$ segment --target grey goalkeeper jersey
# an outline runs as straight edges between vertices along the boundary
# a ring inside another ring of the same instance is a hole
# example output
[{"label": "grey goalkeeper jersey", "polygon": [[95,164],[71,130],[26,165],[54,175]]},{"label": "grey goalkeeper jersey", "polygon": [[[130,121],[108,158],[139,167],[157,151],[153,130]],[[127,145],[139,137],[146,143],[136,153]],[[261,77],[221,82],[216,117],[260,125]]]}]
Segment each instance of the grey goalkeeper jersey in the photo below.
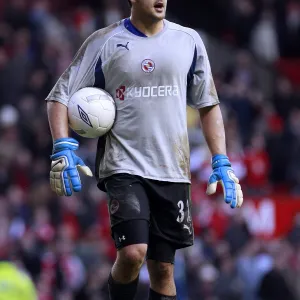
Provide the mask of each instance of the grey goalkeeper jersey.
[{"label": "grey goalkeeper jersey", "polygon": [[165,20],[163,30],[154,36],[147,37],[133,26],[128,18],[94,33],[87,39],[80,49],[69,67],[60,78],[50,93],[46,100],[54,100],[66,105],[73,94],[80,89],[86,87],[97,87],[106,90],[115,99],[117,112],[115,124],[107,137],[104,154],[99,164],[99,177],[103,178],[118,173],[128,173],[156,180],[174,182],[190,182],[189,149],[186,114],[186,104],[197,109],[204,107],[215,105],[219,103],[206,50],[200,37],[196,31]]}]

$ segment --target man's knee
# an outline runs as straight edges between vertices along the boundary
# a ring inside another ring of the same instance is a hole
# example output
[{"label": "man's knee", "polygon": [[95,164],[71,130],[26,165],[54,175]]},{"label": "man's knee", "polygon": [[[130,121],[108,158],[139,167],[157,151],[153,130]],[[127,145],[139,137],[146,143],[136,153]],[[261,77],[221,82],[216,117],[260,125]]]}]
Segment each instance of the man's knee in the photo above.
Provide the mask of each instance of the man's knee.
[{"label": "man's knee", "polygon": [[150,278],[152,283],[158,283],[158,284],[163,282],[173,280],[174,276],[174,265],[170,263],[159,262],[157,261],[152,260],[148,260],[147,265],[148,263],[148,267]]},{"label": "man's knee", "polygon": [[147,245],[145,244],[139,244],[135,245],[131,245],[126,247],[118,251],[118,254],[117,261],[128,266],[130,268],[140,268],[144,262],[147,251]]}]

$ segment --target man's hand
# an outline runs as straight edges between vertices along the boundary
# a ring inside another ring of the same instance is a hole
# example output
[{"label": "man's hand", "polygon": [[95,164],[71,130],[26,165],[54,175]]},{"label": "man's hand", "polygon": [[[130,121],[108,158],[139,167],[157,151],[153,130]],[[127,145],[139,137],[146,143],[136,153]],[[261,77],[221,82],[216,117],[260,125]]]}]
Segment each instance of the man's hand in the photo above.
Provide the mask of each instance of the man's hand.
[{"label": "man's hand", "polygon": [[79,143],[75,139],[69,138],[63,138],[55,140],[53,147],[53,151],[50,175],[50,182],[51,188],[57,195],[62,196],[71,196],[73,191],[77,192],[81,191],[81,182],[79,174],[77,168],[82,171],[86,175],[91,177],[93,176],[92,172],[89,167],[86,166],[82,160],[82,159],[75,155],[74,151],[78,149]]},{"label": "man's hand", "polygon": [[213,172],[208,181],[207,194],[210,195],[214,194],[216,191],[218,182],[221,182],[223,189],[224,195],[224,199],[226,203],[230,204],[231,208],[238,208],[242,206],[243,200],[243,195],[240,184],[238,179],[235,175],[228,158],[226,155],[215,155],[212,159],[212,164]]}]

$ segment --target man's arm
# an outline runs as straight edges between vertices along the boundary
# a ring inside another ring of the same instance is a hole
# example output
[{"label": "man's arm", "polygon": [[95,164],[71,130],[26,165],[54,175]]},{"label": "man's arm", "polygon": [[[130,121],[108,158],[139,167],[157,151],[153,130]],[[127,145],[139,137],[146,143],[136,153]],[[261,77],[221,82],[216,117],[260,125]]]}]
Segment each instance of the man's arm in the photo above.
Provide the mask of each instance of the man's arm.
[{"label": "man's arm", "polygon": [[50,175],[50,181],[51,189],[59,195],[71,196],[73,191],[78,193],[81,189],[81,183],[77,168],[81,170],[85,174],[92,177],[92,172],[84,163],[81,158],[77,157],[73,151],[77,150],[80,144],[74,139],[69,137],[68,114],[66,106],[58,102],[48,101],[47,106],[48,118],[53,140],[53,151]]},{"label": "man's arm", "polygon": [[208,146],[212,155],[222,154],[226,156],[226,148],[225,133],[223,120],[219,104],[212,106],[201,108],[199,110],[203,133],[205,137]]},{"label": "man's arm", "polygon": [[218,95],[215,86],[207,53],[202,40],[198,34],[193,29],[190,33],[194,37],[195,45],[193,63],[190,72],[193,76],[188,77],[187,105],[199,110],[203,132],[208,146],[212,155],[212,166],[213,172],[209,179],[208,183],[207,194],[210,195],[216,192],[218,182],[222,183],[224,194],[224,200],[233,208],[242,206],[243,196],[238,178],[235,175],[228,157],[226,155],[226,146],[224,125],[219,103]]},{"label": "man's arm", "polygon": [[[101,34],[99,30],[86,39],[76,54],[73,60],[69,66],[60,77],[49,94],[46,99],[47,105],[48,118],[53,140],[54,141],[61,138],[66,138],[69,136],[68,115],[67,106],[72,95],[81,89],[89,86],[93,86],[96,81],[96,65],[98,71],[102,74],[99,70],[101,70],[102,65],[97,63],[102,62],[99,56],[99,49],[101,49],[105,40],[106,40],[105,35]],[[101,84],[104,79],[99,78],[102,79]]]},{"label": "man's arm", "polygon": [[64,105],[58,102],[52,101],[48,101],[47,103],[47,107],[48,119],[52,136],[53,141],[54,141],[61,138],[66,138],[69,136],[68,117],[67,106]]},{"label": "man's arm", "polygon": [[[49,123],[53,140],[53,153],[51,157],[52,163],[51,162],[50,180],[51,188],[59,195],[71,196],[73,192],[79,192],[81,189],[81,181],[77,169],[81,170],[85,175],[92,176],[92,172],[84,163],[81,158],[74,153],[79,147],[79,142],[73,138],[69,138],[68,111],[68,104],[72,95],[81,89],[88,86],[93,86],[97,79],[99,84],[104,82],[102,70],[102,61],[99,56],[99,51],[103,46],[107,38],[106,34],[108,30],[106,30],[96,32],[87,39],[80,48],[70,65],[61,76],[47,97],[47,107]],[[98,77],[96,76],[99,71]]]},{"label": "man's arm", "polygon": [[203,132],[208,146],[212,155],[212,164],[213,172],[208,181],[207,194],[210,195],[216,192],[218,182],[222,183],[224,194],[224,199],[232,208],[241,207],[243,200],[243,196],[240,184],[238,179],[235,175],[230,162],[226,154],[226,145],[224,124],[219,104],[198,109],[199,110]]}]

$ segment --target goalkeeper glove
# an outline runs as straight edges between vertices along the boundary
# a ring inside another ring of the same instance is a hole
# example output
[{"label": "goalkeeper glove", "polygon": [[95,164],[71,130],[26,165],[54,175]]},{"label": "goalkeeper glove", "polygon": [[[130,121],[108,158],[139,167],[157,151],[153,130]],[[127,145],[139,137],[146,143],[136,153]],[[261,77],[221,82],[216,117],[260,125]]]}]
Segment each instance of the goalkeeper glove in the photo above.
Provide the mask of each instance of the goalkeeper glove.
[{"label": "goalkeeper glove", "polygon": [[212,159],[212,166],[213,172],[208,181],[207,194],[210,195],[214,194],[216,191],[218,182],[221,182],[223,188],[224,198],[226,203],[230,204],[231,208],[238,208],[242,206],[243,200],[243,195],[240,184],[238,179],[235,175],[233,170],[231,167],[231,163],[226,155],[215,155]]},{"label": "goalkeeper glove", "polygon": [[50,182],[51,188],[57,195],[62,196],[71,196],[73,191],[77,192],[81,191],[81,182],[79,174],[77,168],[82,171],[86,175],[91,177],[93,176],[92,172],[89,167],[86,166],[82,160],[82,159],[75,155],[74,151],[79,148],[79,142],[72,138],[62,138],[55,141],[53,147],[53,151],[50,175]]}]

